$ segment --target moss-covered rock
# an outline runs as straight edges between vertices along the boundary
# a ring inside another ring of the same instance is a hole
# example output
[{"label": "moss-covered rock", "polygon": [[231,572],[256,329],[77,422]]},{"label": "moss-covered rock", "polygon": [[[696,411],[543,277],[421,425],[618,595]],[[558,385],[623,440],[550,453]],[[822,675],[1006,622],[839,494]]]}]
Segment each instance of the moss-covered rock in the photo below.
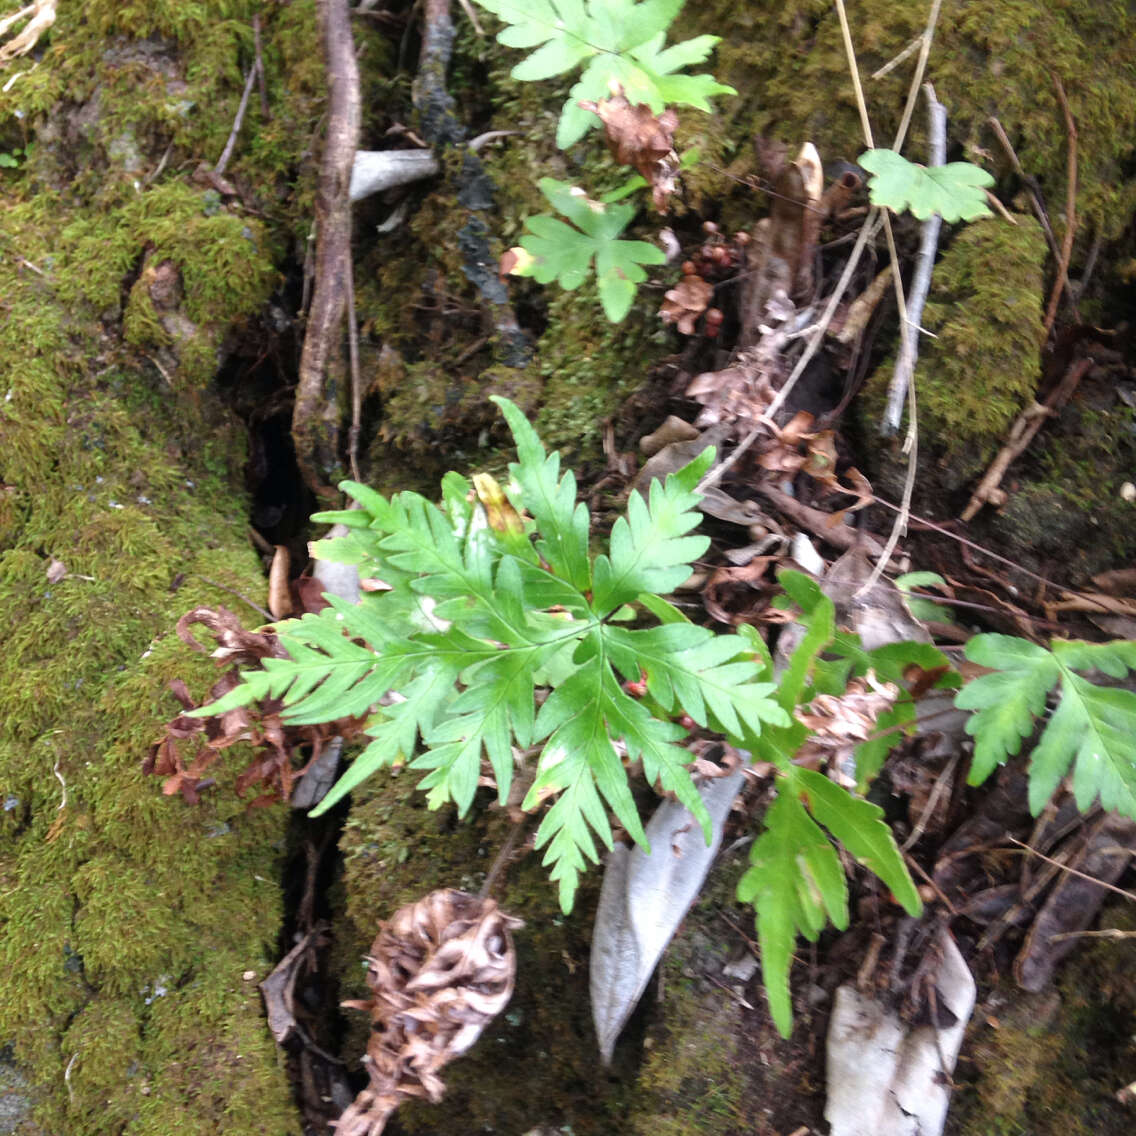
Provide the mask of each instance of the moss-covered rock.
[{"label": "moss-covered rock", "polygon": [[[201,698],[216,677],[212,663],[187,651],[171,631],[185,609],[262,592],[264,576],[247,537],[243,432],[211,386],[220,361],[276,288],[293,221],[311,190],[311,143],[324,94],[312,0],[264,11],[263,41],[272,119],[265,123],[255,101],[227,175],[241,193],[226,196],[190,178],[198,162],[214,163],[227,139],[252,53],[252,1],[92,3],[63,5],[36,64],[25,58],[8,66],[0,98],[0,140],[28,151],[19,168],[0,172],[0,490],[0,716],[0,1028],[5,1082],[25,1104],[11,1131],[93,1135],[290,1133],[299,1126],[255,985],[273,966],[283,909],[278,877],[286,814],[217,795],[195,809],[161,795],[160,781],[141,776],[141,759],[176,706],[164,688],[178,676]],[[248,759],[233,751],[218,776]]]}]

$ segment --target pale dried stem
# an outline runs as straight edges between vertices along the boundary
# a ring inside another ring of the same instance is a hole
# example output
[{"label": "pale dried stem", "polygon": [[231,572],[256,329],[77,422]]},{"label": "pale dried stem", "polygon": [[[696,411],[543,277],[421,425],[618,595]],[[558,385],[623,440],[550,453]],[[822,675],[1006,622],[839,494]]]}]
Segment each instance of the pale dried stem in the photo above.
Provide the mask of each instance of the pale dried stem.
[{"label": "pale dried stem", "polygon": [[1076,204],[1078,170],[1077,163],[1077,148],[1078,138],[1077,129],[1060,78],[1054,74],[1053,80],[1061,108],[1064,114],[1068,137],[1067,185],[1065,212],[1066,222],[1060,257],[1057,266],[1057,277],[1050,296],[1044,324],[1044,333],[1047,340],[1055,321],[1059,300],[1063,291],[1073,296],[1068,277],[1068,269],[1072,254],[1077,219]]}]

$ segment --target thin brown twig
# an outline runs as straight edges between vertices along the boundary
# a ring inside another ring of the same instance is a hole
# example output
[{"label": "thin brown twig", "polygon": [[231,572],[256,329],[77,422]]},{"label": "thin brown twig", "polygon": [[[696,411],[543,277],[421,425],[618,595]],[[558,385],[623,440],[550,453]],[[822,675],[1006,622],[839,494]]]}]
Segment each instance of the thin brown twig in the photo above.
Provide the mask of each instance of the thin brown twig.
[{"label": "thin brown twig", "polygon": [[348,256],[345,273],[346,303],[347,310],[349,361],[351,386],[352,419],[348,437],[348,450],[349,466],[353,479],[358,482],[360,478],[358,463],[358,452],[361,427],[363,393],[360,373],[358,343],[358,332],[356,315],[352,257]]},{"label": "thin brown twig", "polygon": [[1026,450],[1045,422],[1054,416],[1071,397],[1080,381],[1094,364],[1093,358],[1084,358],[1073,363],[1054,390],[1048,395],[1043,403],[1034,403],[1019,415],[1012,426],[1008,440],[996,456],[974,492],[959,519],[968,523],[988,502],[996,505],[1004,503],[1005,493],[998,487],[1012,462]]},{"label": "thin brown twig", "polygon": [[271,117],[262,52],[260,14],[256,13],[253,17],[254,48],[255,52],[255,64],[258,74],[258,83],[261,105],[262,118],[267,122]]},{"label": "thin brown twig", "polygon": [[223,175],[234,150],[237,138],[241,129],[251,93],[260,66],[259,61],[255,61],[249,71],[230,134],[222,153],[212,172],[219,176]]},{"label": "thin brown twig", "polygon": [[1077,130],[1060,77],[1054,74],[1052,78],[1065,119],[1068,137],[1067,187],[1065,210],[1066,222],[1060,257],[1057,268],[1057,275],[1049,301],[1044,324],[1044,332],[1047,340],[1055,321],[1059,300],[1063,291],[1072,294],[1068,278],[1068,268],[1070,263],[1076,226],[1077,162]]},{"label": "thin brown twig", "polygon": [[1136,903],[1136,893],[1130,892],[1066,865],[1042,853],[1036,849],[1012,836],[1007,836],[1008,840],[1021,848],[1027,853],[1033,855],[1063,871],[1095,884],[1119,895],[1131,901]]},{"label": "thin brown twig", "polygon": [[217,581],[200,575],[196,577],[206,584],[224,591],[237,598],[264,616],[268,622],[272,622],[274,618],[269,611],[259,605],[240,592]]},{"label": "thin brown twig", "polygon": [[[1021,573],[1038,582],[1062,591],[1073,591],[1064,586],[1027,568],[1018,562],[1011,560],[928,519],[911,513],[910,521],[914,524],[945,536],[970,549]],[[895,512],[900,512],[898,506],[877,495],[873,495],[873,502]],[[1075,591],[1074,594],[1084,594]]]},{"label": "thin brown twig", "polygon": [[962,754],[956,752],[951,758],[945,768],[938,777],[915,826],[901,847],[901,852],[908,852],[918,841],[922,836],[941,798],[943,792],[949,787]]},{"label": "thin brown twig", "polygon": [[1002,125],[997,117],[991,115],[987,121],[1009,158],[1014,170],[1028,187],[1035,214],[1046,238],[1051,253],[1055,260],[1059,259],[1059,251],[1049,218],[1041,200],[1034,179],[1025,173],[1019,158]]},{"label": "thin brown twig", "polygon": [[[904,447],[908,462],[900,510],[883,550],[865,584],[856,593],[862,597],[879,581],[901,536],[906,532],[917,467],[918,437],[915,387],[912,381],[908,385],[909,425]],[[893,271],[892,277],[900,323],[901,352],[904,357],[912,356],[911,339],[913,332],[910,326],[899,260],[888,210],[884,209],[881,214]],[[852,80],[865,141],[869,148],[874,148],[874,138],[861,82],[844,0],[835,0],[849,70]],[[941,1],[933,0],[931,14],[922,45],[916,73],[917,80],[921,79]],[[898,150],[902,143],[919,88],[914,85],[893,147]]]},{"label": "thin brown twig", "polygon": [[1095,938],[1113,940],[1125,940],[1131,938],[1136,938],[1136,931],[1113,928],[1060,933],[1049,936],[1048,941],[1052,943],[1077,938]]}]

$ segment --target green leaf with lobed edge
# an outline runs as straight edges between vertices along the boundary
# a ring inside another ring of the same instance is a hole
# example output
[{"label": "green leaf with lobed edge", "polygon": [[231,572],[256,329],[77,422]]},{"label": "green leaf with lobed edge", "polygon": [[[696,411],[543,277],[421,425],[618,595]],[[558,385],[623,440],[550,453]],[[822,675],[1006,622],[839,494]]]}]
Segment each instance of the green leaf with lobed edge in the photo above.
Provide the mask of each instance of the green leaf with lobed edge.
[{"label": "green leaf with lobed edge", "polygon": [[810,817],[788,783],[784,785],[765,815],[765,830],[750,849],[750,866],[736,888],[739,901],[754,906],[761,958],[762,978],[775,1024],[782,1035],[788,1037],[792,1027],[792,1005],[788,983],[797,933],[814,942],[829,919],[839,930],[848,926],[847,886],[839,858],[824,832]]},{"label": "green leaf with lobed edge", "polygon": [[1058,685],[1061,697],[1030,757],[1029,799],[1032,812],[1039,813],[1072,766],[1074,795],[1079,808],[1086,811],[1099,796],[1102,806],[1136,819],[1136,694],[1128,690],[1097,685],[1076,671],[1097,670],[1116,679],[1136,668],[1136,643],[1127,640],[1095,644],[1078,641],[1052,641],[1051,651],[1016,637],[990,634],[974,636],[965,647],[968,659],[995,670],[972,681],[956,695],[955,706],[976,711],[967,724],[967,732],[976,738],[970,783],[980,784],[994,768],[1019,751],[1023,739],[1032,733],[1045,710],[1047,695]]},{"label": "green leaf with lobed edge", "polygon": [[994,185],[994,179],[989,173],[970,163],[954,162],[939,167],[927,167],[911,162],[894,151],[887,149],[873,149],[860,155],[858,163],[872,175],[868,182],[872,205],[889,208],[898,214],[908,210],[918,219],[924,220],[937,213],[948,223],[992,215],[986,201],[985,188]]}]

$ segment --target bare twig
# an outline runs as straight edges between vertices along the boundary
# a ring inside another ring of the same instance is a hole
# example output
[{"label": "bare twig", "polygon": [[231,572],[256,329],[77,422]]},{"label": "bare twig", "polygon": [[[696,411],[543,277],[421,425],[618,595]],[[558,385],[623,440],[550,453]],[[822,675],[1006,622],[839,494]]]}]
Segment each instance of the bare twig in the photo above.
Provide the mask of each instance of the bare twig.
[{"label": "bare twig", "polygon": [[970,521],[987,502],[1001,506],[1005,501],[1005,492],[998,488],[1011,463],[1025,451],[1046,420],[1054,416],[1073,394],[1077,386],[1094,362],[1090,357],[1076,361],[1068,370],[1058,385],[1047,397],[1043,404],[1035,402],[1019,415],[1011,428],[1009,438],[994,460],[970,499],[960,518],[964,522]]},{"label": "bare twig", "polygon": [[1014,217],[1006,208],[997,196],[992,193],[989,189],[984,190],[988,204],[1005,220],[1013,225],[1017,226],[1018,222]]},{"label": "bare twig", "polygon": [[1031,201],[1036,216],[1045,236],[1051,253],[1055,260],[1059,259],[1059,252],[1048,215],[1042,203],[1035,179],[1025,173],[1016,152],[999,120],[992,115],[987,121],[1008,156],[1015,171],[1029,189]]},{"label": "bare twig", "polygon": [[248,74],[229,137],[220,157],[212,172],[219,176],[223,175],[232,155],[244,118],[253,86],[260,68],[259,59],[253,63]]},{"label": "bare twig", "polygon": [[328,483],[328,475],[339,463],[340,417],[333,376],[328,375],[333,349],[339,345],[346,305],[351,248],[351,212],[349,188],[361,117],[358,68],[353,44],[347,0],[322,0],[321,13],[330,90],[327,131],[316,204],[317,243],[313,293],[300,362],[292,423],[297,462],[306,483],[322,501],[335,501],[336,495]]},{"label": "bare twig", "polygon": [[701,493],[718,482],[740,459],[763,433],[773,433],[774,417],[785,401],[809,363],[823,342],[825,333],[846,290],[868,241],[878,232],[879,210],[873,209],[869,213],[861,229],[843,272],[819,320],[809,332],[810,337],[804,351],[760,421],[735,448],[727,459],[710,470],[698,485],[697,491]]},{"label": "bare twig", "polygon": [[[917,416],[914,383],[908,383],[909,426],[904,448],[909,461],[900,511],[882,553],[867,580],[856,593],[863,596],[877,583],[907,524],[917,468]],[[888,211],[884,209],[881,213],[893,271],[892,276],[900,322],[901,355],[911,355],[912,349],[910,341],[913,334],[909,321],[898,256]],[[850,74],[852,79],[865,140],[869,148],[874,148],[873,133],[864,97],[853,43],[843,0],[835,0]],[[933,0],[928,30],[925,34],[916,75],[921,78],[930,46],[941,0]],[[900,149],[914,103],[915,92],[914,87],[897,133],[894,149]]]},{"label": "bare twig", "polygon": [[884,77],[901,64],[911,55],[921,47],[923,40],[923,34],[916,37],[897,55],[871,75],[871,80],[878,80]]},{"label": "bare twig", "polygon": [[1054,73],[1053,79],[1059,102],[1064,114],[1068,137],[1067,187],[1065,210],[1066,222],[1060,258],[1057,267],[1057,275],[1047,309],[1043,330],[1047,339],[1055,321],[1060,296],[1064,290],[1072,295],[1067,273],[1072,253],[1076,224],[1077,160],[1077,129],[1060,78]]},{"label": "bare twig", "polygon": [[353,480],[359,481],[358,452],[362,412],[362,384],[360,374],[358,347],[358,338],[353,277],[353,264],[349,256],[346,268],[346,281],[349,359],[351,386],[352,419],[349,432],[348,445],[349,466]]},{"label": "bare twig", "polygon": [[[941,214],[934,213],[923,223],[921,242],[908,297],[908,335],[902,344],[890,384],[882,431],[887,435],[894,435],[899,429],[903,405],[918,357],[918,331],[930,285],[942,221]],[[928,101],[929,123],[929,166],[933,168],[946,164],[946,109],[936,98],[932,85],[928,83],[923,87]]]},{"label": "bare twig", "polygon": [[271,622],[274,618],[270,612],[241,593],[227,586],[209,578],[202,576],[197,577],[206,584],[224,591],[237,598],[264,616],[267,621]]},{"label": "bare twig", "polygon": [[1044,854],[1025,843],[1009,835],[1007,839],[1013,844],[1018,846],[1027,853],[1037,857],[1060,870],[1095,884],[1100,887],[1119,895],[1131,901],[1136,903],[1136,893],[1130,892],[1066,865]]},{"label": "bare twig", "polygon": [[1129,931],[1113,928],[1060,933],[1049,936],[1048,942],[1056,942],[1070,939],[1083,938],[1094,938],[1112,940],[1124,940],[1136,937],[1136,931]]},{"label": "bare twig", "polygon": [[901,847],[901,852],[908,852],[918,841],[922,836],[944,792],[950,787],[954,772],[962,754],[956,752],[950,759],[947,765],[937,779],[925,805],[912,831]]},{"label": "bare twig", "polygon": [[921,37],[919,56],[901,121],[896,133],[892,148],[898,152],[902,147],[922,82],[941,6],[941,0],[933,0],[929,14],[927,24]]},{"label": "bare twig", "polygon": [[254,48],[255,54],[255,66],[257,71],[262,117],[267,122],[271,118],[262,53],[260,14],[256,13],[253,17]]},{"label": "bare twig", "polygon": [[480,24],[475,10],[469,0],[459,0],[460,5],[467,17],[470,21],[477,35],[484,36],[485,34],[484,30]]}]

